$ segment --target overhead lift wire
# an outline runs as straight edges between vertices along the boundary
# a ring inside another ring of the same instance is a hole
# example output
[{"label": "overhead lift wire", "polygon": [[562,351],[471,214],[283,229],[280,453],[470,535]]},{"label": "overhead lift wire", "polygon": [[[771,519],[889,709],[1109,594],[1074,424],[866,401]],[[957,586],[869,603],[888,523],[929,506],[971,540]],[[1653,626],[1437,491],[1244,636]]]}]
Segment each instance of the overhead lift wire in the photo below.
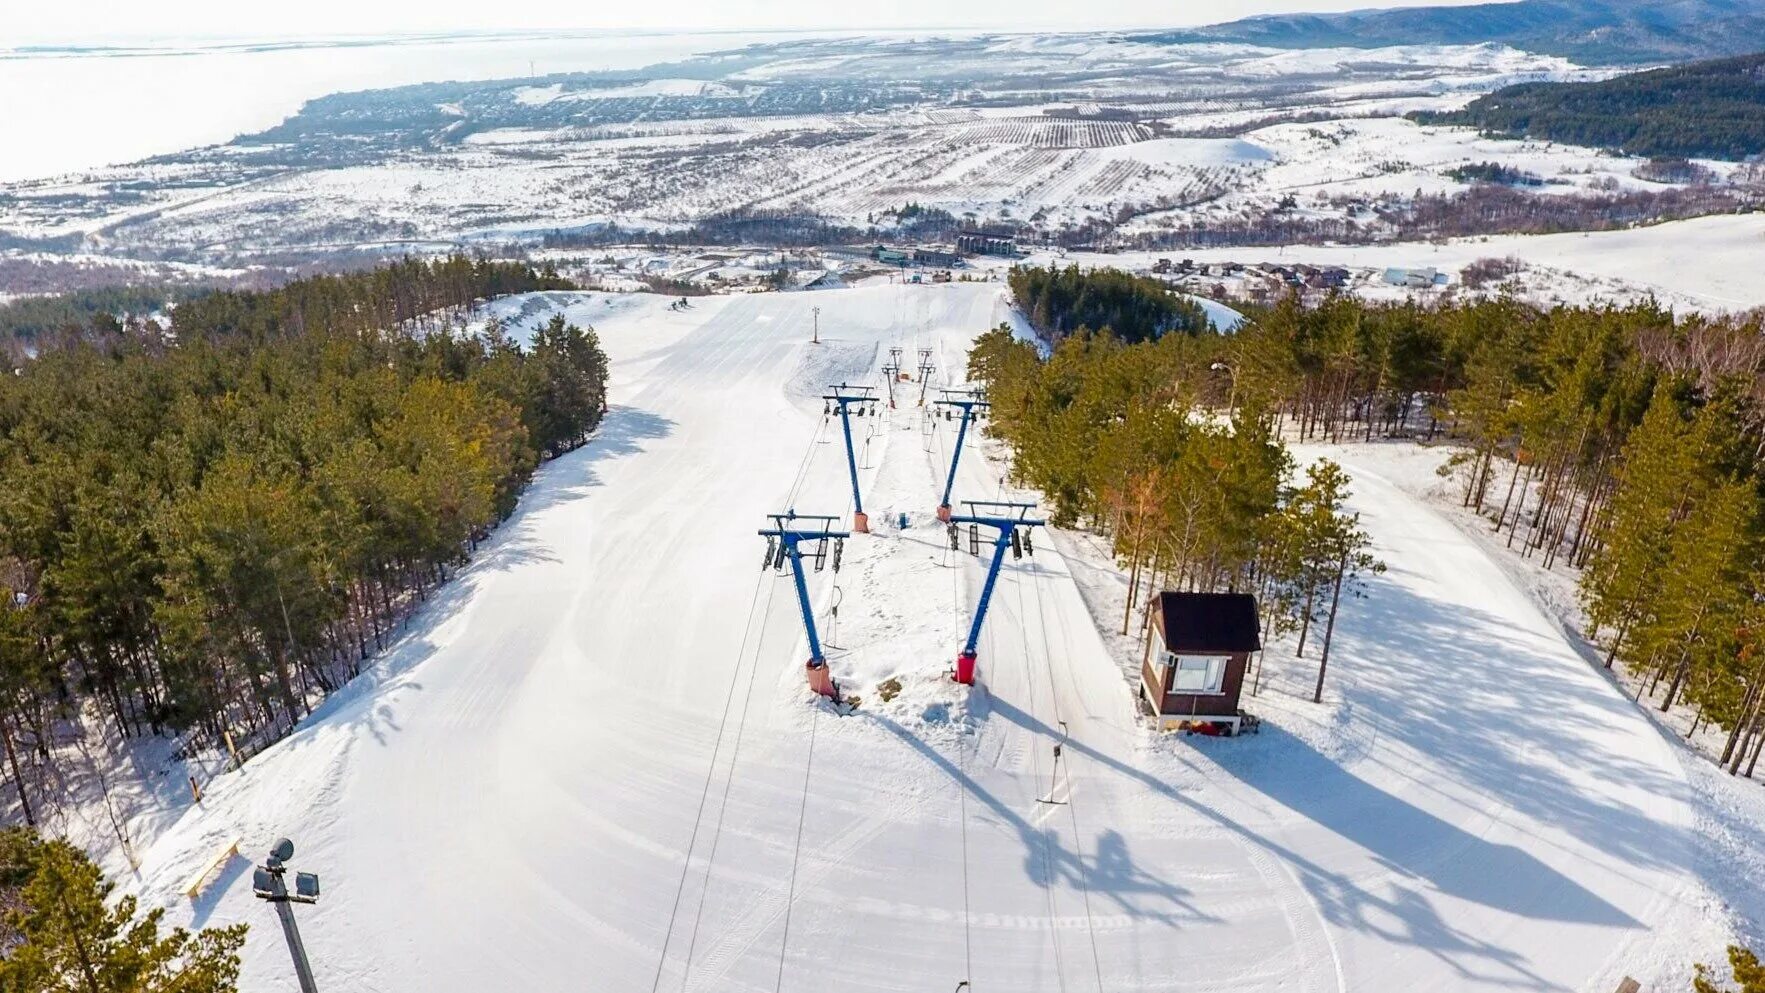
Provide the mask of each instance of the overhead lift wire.
[{"label": "overhead lift wire", "polygon": [[[1058,987],[1063,993],[1066,989],[1064,962],[1059,940],[1058,911],[1055,899],[1054,842],[1045,835],[1042,844],[1043,866],[1048,903],[1051,942],[1054,954]],[[1027,656],[1023,661],[1023,670],[1028,697],[1027,704],[1030,717],[1034,719],[1037,706],[1033,668]],[[1020,623],[1027,619],[1023,595],[1023,577],[1021,568],[1013,568],[1014,582],[1018,603]],[[1040,751],[1032,748],[1032,760],[1034,767],[1034,781],[1039,783],[1041,778]],[[1056,705],[1056,720],[1058,723],[1058,710]]]},{"label": "overhead lift wire", "polygon": [[[696,947],[697,936],[708,895],[732,787],[735,779],[745,733],[745,724],[751,705],[753,691],[765,640],[766,626],[763,622],[756,642],[742,707],[737,723],[735,739],[706,864],[705,882],[700,892],[682,972],[681,991],[687,990]],[[766,608],[762,615],[770,618],[770,606],[778,583],[766,583],[768,589]],[[763,574],[761,582],[767,582]]]},{"label": "overhead lift wire", "polygon": [[[789,878],[775,983],[775,993],[781,993],[785,967],[788,955],[788,944],[793,914],[796,884],[800,865],[802,841],[806,824],[806,818],[819,720],[823,708],[822,703],[818,698],[812,712],[810,733],[807,749],[798,824],[794,843],[791,870]],[[853,501],[848,499],[846,510],[848,516],[855,508]]]},{"label": "overhead lift wire", "polygon": [[[769,589],[776,588],[762,579],[756,583],[735,665],[732,669],[730,681],[714,747],[702,787],[692,832],[671,908],[669,922],[652,984],[652,993],[658,991],[687,878],[690,873],[693,853],[695,849],[711,784],[721,751],[728,719],[734,700],[734,689],[745,660],[747,641],[752,630],[755,608],[759,602],[762,585]],[[768,613],[771,598],[767,598]],[[707,865],[707,882],[709,870]]]},{"label": "overhead lift wire", "polygon": [[[690,875],[693,856],[727,729],[727,722],[734,703],[734,691],[747,655],[747,646],[762,588],[768,591],[764,613],[769,616],[775,584],[768,584],[763,574],[756,582],[736,659],[732,672],[713,750],[704,780],[686,855],[671,908],[668,926],[652,983],[652,993],[659,990],[687,879]],[[806,449],[790,491],[788,502],[793,502],[806,475],[818,442],[831,418],[824,416]],[[750,694],[754,674],[757,670],[759,649],[764,639],[764,624],[760,639],[756,641],[755,661],[750,670]],[[708,890],[713,866],[708,860],[706,868],[706,884],[700,895],[699,915],[703,914],[704,890]],[[691,948],[695,945],[699,918],[696,914],[686,967],[690,968]],[[720,808],[717,831],[720,836],[722,813]],[[729,787],[727,781],[723,800],[726,806]],[[729,779],[733,780],[734,762],[732,757]],[[740,733],[739,729],[734,747],[739,749]],[[744,726],[747,709],[744,705],[742,720]],[[683,970],[682,989],[687,981]],[[712,852],[714,856],[716,841],[714,837]]]},{"label": "overhead lift wire", "polygon": [[811,783],[816,733],[822,708],[818,702],[813,712],[796,837],[788,889],[775,985],[775,993],[781,993],[786,960],[803,833],[805,824],[809,789]]},{"label": "overhead lift wire", "polygon": [[[1095,977],[1099,993],[1104,989],[1101,971],[1101,963],[1091,902],[1088,872],[1085,865],[1081,830],[1077,815],[1075,797],[1070,786],[1066,805],[1073,831],[1076,858],[1090,946],[1093,956]],[[1065,730],[1066,724],[1061,718],[1058,695],[1054,688],[1055,678],[1052,648],[1048,638],[1047,615],[1044,610],[1039,576],[1032,572],[1030,585],[1035,604],[1045,661],[1047,665],[1051,703],[1057,724]],[[1069,667],[1067,668],[1068,683],[1078,690]],[[1071,781],[1071,757],[1067,760],[1067,782]],[[1064,619],[1055,613],[1065,635],[1066,631]]]}]

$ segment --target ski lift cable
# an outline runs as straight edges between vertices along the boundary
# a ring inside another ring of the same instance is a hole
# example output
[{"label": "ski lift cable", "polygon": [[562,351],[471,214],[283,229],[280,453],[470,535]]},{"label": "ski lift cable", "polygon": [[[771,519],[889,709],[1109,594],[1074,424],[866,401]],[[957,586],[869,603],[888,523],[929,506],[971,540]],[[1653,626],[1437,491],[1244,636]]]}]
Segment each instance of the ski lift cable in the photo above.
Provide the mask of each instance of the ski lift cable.
[{"label": "ski lift cable", "polygon": [[796,885],[812,773],[815,745],[821,707],[817,705],[813,711],[796,836],[794,844],[792,865],[787,890],[787,897],[775,984],[775,993],[781,993],[787,953]]},{"label": "ski lift cable", "polygon": [[[756,641],[742,706],[738,719],[724,788],[720,801],[705,868],[705,882],[700,891],[682,972],[681,993],[687,989],[696,948],[696,941],[711,883],[732,787],[735,780],[745,733],[746,720],[750,710],[758,671],[763,658],[767,624],[763,621]],[[778,584],[769,582],[763,618],[769,618],[773,596]]]},{"label": "ski lift cable", "polygon": [[[813,709],[799,812],[799,819],[793,849],[792,867],[787,888],[787,897],[775,984],[775,993],[781,992],[788,951],[788,944],[794,904],[796,882],[800,865],[801,852],[810,788],[813,782],[812,775],[817,733],[822,707],[819,699]],[[855,502],[849,498],[844,512],[849,516],[855,509]]]},{"label": "ski lift cable", "polygon": [[[669,925],[651,991],[656,993],[667,961],[667,949],[671,940],[697,840],[726,732],[728,718],[733,705],[735,687],[739,678],[742,662],[748,658],[747,647],[762,583],[767,591],[766,603],[761,616],[769,617],[776,585],[768,582],[763,570],[755,588],[730,684],[726,691],[726,698],[715,747],[702,789],[686,860],[671,910]],[[711,883],[715,858],[729,795],[734,779],[754,682],[761,661],[766,625],[762,623],[750,667],[747,693],[732,749],[732,756],[705,871],[705,879],[696,911],[682,977],[683,992],[690,976],[690,968],[705,902]],[[808,444],[788,501],[794,504],[796,492],[817,448],[817,439],[829,420],[825,417]]]},{"label": "ski lift cable", "polygon": [[957,746],[958,779],[956,783],[959,800],[959,818],[961,845],[963,913],[964,959],[964,982],[971,980],[973,974],[972,963],[970,875],[968,844],[966,795],[968,790],[967,756],[967,749],[959,735]]},{"label": "ski lift cable", "polygon": [[[1055,898],[1055,878],[1053,852],[1054,840],[1044,834],[1042,843],[1043,871],[1045,876],[1051,941],[1054,954],[1057,982],[1061,993],[1066,991],[1064,962],[1059,939],[1058,916]],[[1022,666],[1028,699],[1026,704],[1031,720],[1036,719],[1037,702],[1035,688],[1034,667],[1026,657]],[[1013,585],[1016,591],[1020,624],[1027,621],[1023,593],[1023,577],[1020,569],[1013,569]],[[1040,751],[1032,747],[1033,781],[1039,783],[1041,779]]]},{"label": "ski lift cable", "polygon": [[821,438],[831,422],[831,418],[824,418],[819,424],[799,466],[787,494],[786,507],[794,506],[802,486],[806,479]]},{"label": "ski lift cable", "polygon": [[[1088,937],[1092,953],[1098,993],[1103,993],[1104,988],[1087,872],[1084,857],[1081,829],[1077,813],[1076,796],[1069,786],[1066,806],[1072,828],[1083,904],[1086,915]],[[1067,725],[1061,718],[1057,694],[1054,689],[1055,677],[1052,652],[1048,634],[1047,615],[1044,610],[1040,576],[1035,570],[1029,570],[1030,586],[1034,600],[1048,674],[1051,701],[1057,723],[1065,733]],[[1056,611],[1055,620],[1060,625],[1063,641],[1068,634],[1064,618]],[[1069,684],[1077,695],[1078,687],[1070,667],[1065,667]],[[1069,756],[1066,760],[1066,782],[1071,783],[1071,760]]]},{"label": "ski lift cable", "polygon": [[[746,654],[746,649],[763,583],[769,591],[775,588],[775,584],[767,584],[763,573],[755,587],[736,660],[726,692],[726,699],[719,725],[717,736],[704,780],[686,855],[671,908],[669,920],[652,985],[652,993],[656,993],[667,961],[668,948],[671,941],[697,841],[734,699],[734,691]],[[770,608],[770,594],[767,599]]]}]

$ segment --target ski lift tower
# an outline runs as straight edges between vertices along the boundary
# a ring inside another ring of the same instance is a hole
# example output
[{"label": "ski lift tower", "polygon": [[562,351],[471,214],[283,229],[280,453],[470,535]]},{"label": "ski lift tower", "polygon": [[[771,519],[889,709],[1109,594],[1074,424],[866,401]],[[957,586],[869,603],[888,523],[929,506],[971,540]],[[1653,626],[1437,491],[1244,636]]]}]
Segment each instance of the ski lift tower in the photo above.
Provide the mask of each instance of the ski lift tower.
[{"label": "ski lift tower", "polygon": [[890,361],[882,367],[889,394],[889,405],[892,410],[895,406],[895,387],[902,371],[901,362],[902,349],[898,347],[889,348]]},{"label": "ski lift tower", "polygon": [[959,550],[959,524],[970,524],[970,553],[979,554],[978,528],[983,525],[997,529],[992,558],[966,641],[956,660],[954,677],[957,683],[973,685],[979,637],[1006,550],[1010,549],[1014,558],[1021,559],[1024,554],[1035,554],[1030,529],[1046,524],[1044,520],[1029,518],[1037,506],[1033,503],[978,501],[963,501],[969,513],[948,517],[949,538],[952,550]]},{"label": "ski lift tower", "polygon": [[[855,387],[841,384],[829,387],[830,392],[822,398],[830,407],[830,413],[835,406],[841,419],[847,453],[854,505],[853,530],[858,533],[868,533],[868,518],[863,510],[855,451],[850,422],[851,416],[876,415],[877,395],[874,387]],[[855,406],[856,414],[851,412]]]},{"label": "ski lift tower", "polygon": [[939,520],[947,522],[951,520],[951,496],[964,441],[969,424],[978,418],[977,410],[989,409],[989,405],[980,392],[944,389],[939,391],[944,395],[934,403],[945,407],[945,419],[950,420],[955,416],[955,412],[960,411],[960,424],[945,488],[937,513]]},{"label": "ski lift tower", "polygon": [[918,406],[924,407],[926,398],[927,385],[934,369],[931,359],[934,349],[926,347],[918,348],[919,361],[918,370],[921,387]]},{"label": "ski lift tower", "polygon": [[793,511],[768,515],[774,526],[759,530],[758,534],[767,538],[768,544],[763,569],[781,570],[789,562],[805,628],[810,654],[806,667],[807,680],[811,689],[819,695],[837,699],[837,688],[829,672],[816,627],[803,566],[804,543],[812,543],[815,549],[810,553],[817,573],[827,564],[830,552],[834,571],[839,571],[844,539],[850,536],[848,532],[833,530],[837,517],[829,516],[799,515]]}]

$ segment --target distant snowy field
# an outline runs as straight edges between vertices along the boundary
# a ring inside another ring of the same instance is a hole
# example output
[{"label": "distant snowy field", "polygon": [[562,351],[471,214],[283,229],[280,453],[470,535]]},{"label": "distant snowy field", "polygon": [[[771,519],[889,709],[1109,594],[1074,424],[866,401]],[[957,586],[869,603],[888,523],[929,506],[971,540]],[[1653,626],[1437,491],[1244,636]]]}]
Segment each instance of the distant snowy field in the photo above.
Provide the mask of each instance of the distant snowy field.
[{"label": "distant snowy field", "polygon": [[[842,718],[804,689],[802,628],[788,581],[759,571],[765,513],[851,511],[843,448],[818,396],[829,382],[875,384],[889,347],[932,350],[936,387],[957,382],[972,336],[1011,317],[998,284],[954,284],[697,298],[682,310],[653,295],[544,294],[498,302],[494,312],[524,330],[556,313],[595,326],[614,361],[614,408],[593,443],[544,467],[519,508],[372,671],[331,699],[291,737],[209,786],[205,801],[149,845],[136,889],[184,923],[251,921],[244,988],[292,991],[285,950],[239,859],[193,904],[176,892],[195,863],[236,834],[255,855],[282,833],[296,838],[296,866],[324,874],[325,899],[299,913],[324,989],[441,992],[594,986],[606,989],[920,991],[955,987],[1027,991],[1611,990],[1626,973],[1661,991],[1685,986],[1692,960],[1714,961],[1734,928],[1756,934],[1758,863],[1735,855],[1765,844],[1758,792],[1714,779],[1586,662],[1522,585],[1373,449],[1346,451],[1358,510],[1390,570],[1343,613],[1324,707],[1306,703],[1312,661],[1271,645],[1267,682],[1245,705],[1268,719],[1262,734],[1229,741],[1153,735],[1134,712],[1130,680],[1139,646],[1118,636],[1121,579],[1085,534],[1038,535],[1035,557],[1007,563],[981,643],[980,684],[969,691],[944,678],[982,579],[977,561],[949,549],[931,514],[955,436],[916,405],[919,382],[896,383],[895,405],[854,423],[864,499],[877,533],[849,541],[841,573],[817,573],[811,587],[834,675],[864,702]],[[1035,498],[1006,486],[995,446],[971,435],[957,498]],[[818,308],[823,345],[808,343],[812,307]]]},{"label": "distant snowy field", "polygon": [[[786,211],[862,227],[910,203],[980,220],[1029,220],[1050,231],[1107,222],[1128,235],[1264,213],[1291,199],[1307,218],[1351,217],[1328,196],[1359,200],[1465,189],[1449,172],[1468,163],[1494,161],[1538,175],[1547,193],[1644,186],[1631,159],[1541,143],[1489,141],[1468,130],[1421,128],[1400,118],[1410,110],[1451,107],[1512,81],[1600,76],[1555,58],[1490,45],[1292,52],[1221,45],[1154,46],[1098,35],[907,39],[884,37],[784,43],[691,62],[694,79],[672,66],[595,83],[520,78],[481,83],[388,118],[385,150],[369,154],[316,120],[305,138],[249,138],[152,162],[0,186],[0,233],[19,238],[81,238],[90,249],[214,262],[277,254],[504,240],[610,225],[668,230],[731,211]],[[391,140],[403,126],[427,137]],[[595,67],[550,61],[547,70]]]},{"label": "distant snowy field", "polygon": [[[1619,304],[1649,298],[1680,311],[1711,314],[1743,313],[1765,305],[1765,212],[1745,215],[1721,215],[1606,232],[1495,236],[1362,246],[1306,245],[1111,253],[1034,253],[1026,262],[1150,271],[1159,258],[1188,259],[1202,266],[1228,263],[1339,266],[1362,271],[1369,279],[1352,290],[1374,299],[1439,298],[1444,292],[1460,292],[1456,274],[1470,263],[1484,259],[1517,258],[1527,270],[1511,281],[1494,285],[1488,292],[1511,292],[1543,306]],[[1446,280],[1435,290],[1413,291],[1381,284],[1377,274],[1388,268],[1435,268]]]}]

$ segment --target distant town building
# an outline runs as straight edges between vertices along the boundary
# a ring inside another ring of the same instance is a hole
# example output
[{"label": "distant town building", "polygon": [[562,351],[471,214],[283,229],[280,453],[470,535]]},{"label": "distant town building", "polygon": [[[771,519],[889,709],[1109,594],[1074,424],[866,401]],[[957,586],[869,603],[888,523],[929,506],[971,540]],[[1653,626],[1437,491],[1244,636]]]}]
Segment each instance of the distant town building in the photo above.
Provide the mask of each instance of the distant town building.
[{"label": "distant town building", "polygon": [[894,249],[881,245],[876,245],[872,252],[872,257],[880,263],[895,265],[906,265],[912,258],[906,250]]},{"label": "distant town building", "polygon": [[918,246],[913,250],[912,260],[918,264],[935,267],[947,267],[954,266],[961,260],[961,256],[953,245],[942,244]]},{"label": "distant town building", "polygon": [[1439,280],[1439,271],[1431,267],[1425,268],[1389,268],[1385,270],[1383,278],[1389,285],[1411,288],[1421,288],[1434,286]]},{"label": "distant town building", "polygon": [[1013,256],[1017,254],[1017,248],[1014,238],[976,233],[958,234],[956,241],[956,249],[965,254],[999,256]]}]

